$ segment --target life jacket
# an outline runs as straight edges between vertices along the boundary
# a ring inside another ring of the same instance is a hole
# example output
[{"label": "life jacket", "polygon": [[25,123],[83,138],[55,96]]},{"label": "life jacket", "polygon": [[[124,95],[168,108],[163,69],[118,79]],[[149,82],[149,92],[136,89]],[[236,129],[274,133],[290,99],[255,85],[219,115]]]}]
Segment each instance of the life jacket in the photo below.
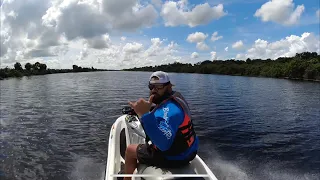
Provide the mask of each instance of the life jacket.
[{"label": "life jacket", "polygon": [[[195,133],[191,119],[189,107],[187,103],[183,97],[179,92],[175,92],[175,93],[155,107],[151,112],[153,112],[159,107],[166,102],[171,99],[178,103],[182,108],[184,112],[184,119],[182,123],[180,124],[174,140],[173,143],[169,149],[165,151],[161,151],[164,155],[171,156],[172,156],[178,155],[184,152],[192,146],[195,140],[196,133]],[[158,148],[154,145],[153,145],[156,150]]]}]

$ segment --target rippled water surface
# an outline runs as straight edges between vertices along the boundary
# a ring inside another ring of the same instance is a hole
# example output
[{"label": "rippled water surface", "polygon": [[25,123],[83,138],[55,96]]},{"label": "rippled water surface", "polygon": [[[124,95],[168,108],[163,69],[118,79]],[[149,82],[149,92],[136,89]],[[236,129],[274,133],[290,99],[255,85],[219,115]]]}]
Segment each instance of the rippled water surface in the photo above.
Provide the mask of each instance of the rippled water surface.
[{"label": "rippled water surface", "polygon": [[[172,80],[176,86],[174,88],[182,93],[188,101],[191,107],[194,123],[201,142],[199,154],[220,179],[276,180],[289,179],[320,179],[320,83],[295,81],[276,79],[246,77],[171,73]],[[147,82],[150,72],[90,72],[88,73],[74,73],[27,77],[20,79],[10,79],[0,81],[1,85],[1,141],[0,158],[1,162],[0,179],[7,179],[90,180],[98,180],[103,179],[106,163],[108,138],[111,125],[121,113],[121,106],[126,105],[128,101],[142,97],[146,98],[148,93]]]}]

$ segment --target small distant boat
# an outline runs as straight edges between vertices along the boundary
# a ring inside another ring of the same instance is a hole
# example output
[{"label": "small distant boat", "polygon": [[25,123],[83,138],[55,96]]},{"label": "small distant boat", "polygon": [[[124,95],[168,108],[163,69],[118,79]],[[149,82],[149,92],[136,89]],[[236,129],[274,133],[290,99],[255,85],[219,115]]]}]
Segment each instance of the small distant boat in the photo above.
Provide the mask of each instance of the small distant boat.
[{"label": "small distant boat", "polygon": [[177,168],[161,168],[153,166],[149,166],[144,164],[138,164],[138,166],[133,174],[120,174],[119,172],[124,169],[125,159],[125,155],[126,147],[130,144],[136,144],[145,143],[145,134],[143,129],[137,116],[133,113],[128,113],[128,107],[122,108],[123,115],[117,118],[110,130],[108,149],[108,158],[105,176],[105,180],[111,180],[122,179],[122,177],[131,177],[135,180],[165,180],[178,179],[217,180],[216,176],[214,175],[202,159],[197,155],[190,163],[190,164],[183,167]]}]

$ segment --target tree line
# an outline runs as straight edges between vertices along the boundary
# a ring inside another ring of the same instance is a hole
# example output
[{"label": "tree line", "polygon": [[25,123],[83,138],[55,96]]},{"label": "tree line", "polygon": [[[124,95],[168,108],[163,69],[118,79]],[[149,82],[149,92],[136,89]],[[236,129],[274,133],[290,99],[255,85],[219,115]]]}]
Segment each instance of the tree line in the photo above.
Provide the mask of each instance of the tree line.
[{"label": "tree line", "polygon": [[[206,60],[195,64],[187,63],[180,63],[178,62],[154,66],[136,67],[128,69],[123,69],[123,71],[156,71],[160,70],[168,72],[187,73],[214,74],[249,76],[255,76],[281,78],[312,80],[320,81],[320,56],[315,52],[305,52],[299,53],[292,57],[280,57],[274,60],[268,59],[263,60],[261,59],[251,59],[249,58],[244,61],[242,60],[213,60],[215,61]],[[81,72],[100,71],[106,71],[108,70],[100,69],[90,68],[73,65],[71,69],[48,69],[46,64],[37,62],[33,64],[29,63],[26,63],[23,68],[19,62],[16,62],[13,69],[7,67],[3,69],[0,69],[0,79],[11,77],[18,77],[34,75],[39,75],[59,73]]]},{"label": "tree line", "polygon": [[268,59],[263,60],[261,59],[251,59],[249,58],[244,61],[242,60],[213,60],[215,61],[206,60],[195,64],[187,63],[180,63],[178,62],[154,66],[137,67],[129,69],[124,69],[124,71],[157,71],[159,70],[168,72],[189,73],[212,74],[232,75],[247,76],[259,76],[263,77],[284,78],[292,79],[311,80],[315,80],[320,81],[320,56],[315,52],[305,52],[301,53],[297,53],[294,57],[280,57],[274,60]]},{"label": "tree line", "polygon": [[29,63],[25,63],[24,68],[23,67],[20,62],[16,62],[13,69],[7,67],[3,69],[0,69],[0,79],[2,79],[10,77],[18,77],[36,75],[41,75],[59,73],[81,72],[100,71],[104,71],[104,70],[91,67],[91,68],[83,67],[75,65],[72,66],[72,69],[48,69],[46,64],[41,63],[37,62],[33,64]]}]

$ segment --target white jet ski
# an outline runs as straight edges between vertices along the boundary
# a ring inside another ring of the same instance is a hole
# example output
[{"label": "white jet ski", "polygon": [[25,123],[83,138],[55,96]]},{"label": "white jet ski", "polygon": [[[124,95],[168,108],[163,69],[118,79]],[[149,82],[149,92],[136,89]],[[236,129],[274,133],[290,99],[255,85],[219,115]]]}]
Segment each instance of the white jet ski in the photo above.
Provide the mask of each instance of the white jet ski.
[{"label": "white jet ski", "polygon": [[125,153],[126,147],[130,144],[136,144],[145,143],[145,134],[143,129],[138,118],[130,107],[126,107],[122,109],[123,115],[118,118],[115,122],[111,128],[109,137],[108,154],[107,164],[105,176],[105,180],[112,180],[123,179],[120,177],[131,177],[135,180],[165,180],[178,179],[217,180],[216,176],[214,175],[202,159],[197,155],[190,163],[190,164],[183,167],[177,168],[161,168],[153,166],[149,166],[144,164],[138,164],[138,166],[133,174],[122,174],[118,172],[124,171],[125,158]]}]

